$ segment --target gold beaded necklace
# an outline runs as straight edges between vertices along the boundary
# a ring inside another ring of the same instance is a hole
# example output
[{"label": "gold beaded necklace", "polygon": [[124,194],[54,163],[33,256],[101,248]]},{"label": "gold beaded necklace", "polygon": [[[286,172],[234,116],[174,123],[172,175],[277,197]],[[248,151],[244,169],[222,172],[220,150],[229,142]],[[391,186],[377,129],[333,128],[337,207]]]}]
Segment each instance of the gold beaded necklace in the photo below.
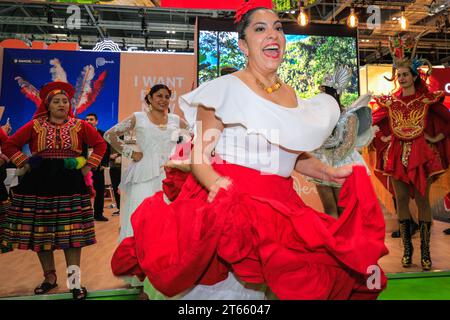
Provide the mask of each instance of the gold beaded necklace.
[{"label": "gold beaded necklace", "polygon": [[266,87],[251,71],[251,73],[254,77],[258,86],[262,88],[263,90],[269,94],[270,94],[280,89],[282,85],[282,83],[280,79],[276,75],[275,82],[272,86]]},{"label": "gold beaded necklace", "polygon": [[163,129],[167,128],[168,119],[168,115],[165,115],[164,120],[167,123],[159,124],[158,124],[153,121],[154,117],[153,118],[151,112],[147,112],[147,113],[149,117],[149,118],[153,124],[158,127],[158,128]]}]

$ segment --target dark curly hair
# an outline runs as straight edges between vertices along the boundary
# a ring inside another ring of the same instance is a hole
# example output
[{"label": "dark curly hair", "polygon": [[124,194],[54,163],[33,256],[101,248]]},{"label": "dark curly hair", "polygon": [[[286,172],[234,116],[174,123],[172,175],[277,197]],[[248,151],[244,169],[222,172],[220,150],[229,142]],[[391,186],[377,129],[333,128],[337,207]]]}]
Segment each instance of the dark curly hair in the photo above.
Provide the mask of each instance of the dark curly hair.
[{"label": "dark curly hair", "polygon": [[264,7],[257,7],[252,9],[245,13],[245,14],[242,18],[236,25],[236,30],[238,34],[238,38],[241,39],[245,39],[246,33],[245,35],[245,30],[246,30],[250,23],[251,18],[256,11],[263,10],[267,10],[277,13],[271,9]]},{"label": "dark curly hair", "polygon": [[150,104],[150,102],[149,97],[153,97],[154,94],[158,91],[162,89],[166,89],[169,93],[170,97],[172,93],[171,91],[166,85],[162,84],[156,84],[151,88],[149,92],[145,97],[145,101],[149,106]]}]

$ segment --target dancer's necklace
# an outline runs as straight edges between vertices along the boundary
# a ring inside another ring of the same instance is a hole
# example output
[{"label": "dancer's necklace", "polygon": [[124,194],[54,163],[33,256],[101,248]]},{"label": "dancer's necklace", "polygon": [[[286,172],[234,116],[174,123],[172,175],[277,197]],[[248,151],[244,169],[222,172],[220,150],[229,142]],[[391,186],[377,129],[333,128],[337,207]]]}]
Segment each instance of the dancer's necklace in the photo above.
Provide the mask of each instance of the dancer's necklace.
[{"label": "dancer's necklace", "polygon": [[255,79],[258,86],[263,89],[266,93],[270,94],[280,89],[282,85],[282,83],[280,79],[276,75],[275,82],[273,85],[268,87],[266,86],[250,71],[250,72],[253,76]]},{"label": "dancer's necklace", "polygon": [[260,80],[256,78],[256,81],[259,86],[269,94],[270,94],[276,91],[281,88],[282,84],[279,78],[277,76],[275,84],[269,87],[266,87]]},{"label": "dancer's necklace", "polygon": [[[155,121],[152,121],[157,127],[161,129],[165,129],[167,126],[168,118],[166,114],[164,117],[164,122],[166,123],[160,124],[155,123]],[[151,120],[155,120],[155,119],[149,111],[148,114],[148,115]]]}]

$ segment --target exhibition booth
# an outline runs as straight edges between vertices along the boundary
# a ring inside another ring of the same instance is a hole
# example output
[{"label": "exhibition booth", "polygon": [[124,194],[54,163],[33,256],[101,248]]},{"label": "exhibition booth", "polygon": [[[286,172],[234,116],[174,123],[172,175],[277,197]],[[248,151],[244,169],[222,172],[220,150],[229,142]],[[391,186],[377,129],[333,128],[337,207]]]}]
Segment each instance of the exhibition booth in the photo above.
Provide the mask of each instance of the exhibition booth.
[{"label": "exhibition booth", "polygon": [[[105,43],[94,51],[83,49],[75,42],[64,42],[48,44],[42,41],[25,42],[17,39],[3,39],[0,43],[0,105],[3,109],[0,124],[10,123],[13,133],[30,120],[37,108],[36,96],[40,86],[62,77],[76,87],[88,88],[92,92],[89,103],[81,104],[73,113],[83,120],[90,112],[99,116],[98,127],[105,131],[135,112],[146,110],[147,106],[144,99],[150,88],[156,84],[165,84],[172,91],[170,111],[184,117],[178,105],[178,98],[201,85],[218,77],[223,68],[232,67],[240,70],[245,67],[246,59],[238,48],[237,33],[233,31],[232,19],[199,17],[195,24],[195,46],[193,52],[163,52],[125,51]],[[318,93],[322,78],[337,65],[345,65],[351,67],[352,75],[349,87],[340,97],[344,105],[349,106],[361,95],[371,93],[375,95],[388,94],[397,88],[385,78],[391,76],[392,64],[361,64],[359,57],[358,32],[343,25],[312,24],[306,30],[299,27],[296,22],[287,22],[285,28],[287,42],[284,61],[279,70],[279,77],[294,88],[300,98],[309,98]],[[108,175],[105,208],[105,214],[110,220],[104,223],[95,223],[98,243],[83,250],[83,283],[89,288],[90,298],[134,299],[138,292],[122,279],[114,276],[110,266],[111,257],[118,244],[120,218],[111,214],[116,211]],[[392,195],[375,177],[375,152],[370,146],[360,150],[371,172],[371,180],[382,209],[386,224],[386,243],[390,253],[381,259],[380,264],[391,279],[422,279],[420,262],[416,261],[410,269],[402,268],[400,263],[402,252],[400,238],[391,238],[391,233],[398,229],[396,210]],[[16,250],[0,255],[0,298],[32,299],[34,286],[42,280],[37,258],[33,253]],[[434,272],[442,277],[450,277],[450,237],[441,232],[450,226],[450,208],[446,203],[450,189],[450,172],[446,171],[432,186],[430,196],[434,225],[432,240],[433,270],[424,276],[434,281],[431,276]],[[315,185],[298,173],[294,173],[294,188],[306,204],[319,211],[323,210]],[[432,90],[441,90],[445,92],[444,105],[450,110],[450,67],[437,64],[427,82]],[[16,185],[18,181],[15,168],[10,167],[5,182],[8,188]],[[56,256],[57,270],[65,269],[63,252]],[[66,299],[66,289],[62,284],[55,294],[55,299]],[[413,218],[417,220],[417,208],[412,200],[410,206]],[[122,164],[122,175],[126,172],[129,161],[125,160]],[[377,106],[372,99],[370,105],[375,111]],[[414,238],[415,247],[419,248],[418,238]],[[387,294],[384,298],[400,298]],[[171,7],[170,1],[166,1],[167,7]]]}]

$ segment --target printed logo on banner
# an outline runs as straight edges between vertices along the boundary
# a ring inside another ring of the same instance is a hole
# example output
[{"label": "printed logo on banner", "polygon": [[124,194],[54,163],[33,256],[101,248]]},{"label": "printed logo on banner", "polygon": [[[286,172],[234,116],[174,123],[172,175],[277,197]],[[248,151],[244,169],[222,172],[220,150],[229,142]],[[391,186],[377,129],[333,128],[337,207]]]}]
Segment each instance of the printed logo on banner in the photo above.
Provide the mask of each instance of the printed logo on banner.
[{"label": "printed logo on banner", "polygon": [[119,45],[113,41],[108,39],[105,39],[105,40],[98,42],[97,42],[95,46],[92,50],[95,51],[106,51],[119,52],[121,51]]},{"label": "printed logo on banner", "polygon": [[14,60],[13,58],[13,63],[16,64],[42,64],[45,62],[41,59],[19,59],[15,58]]},{"label": "printed logo on banner", "polygon": [[96,60],[96,67],[98,68],[105,65],[106,64],[114,64],[114,61],[112,60],[109,61],[107,60],[103,57],[98,57]]}]

